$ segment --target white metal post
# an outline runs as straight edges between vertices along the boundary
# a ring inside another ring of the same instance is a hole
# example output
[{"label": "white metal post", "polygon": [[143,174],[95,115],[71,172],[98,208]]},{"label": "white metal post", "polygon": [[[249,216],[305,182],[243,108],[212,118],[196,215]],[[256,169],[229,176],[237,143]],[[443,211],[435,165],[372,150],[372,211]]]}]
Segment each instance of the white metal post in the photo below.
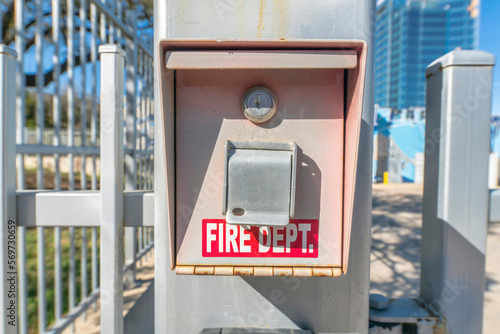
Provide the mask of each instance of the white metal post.
[{"label": "white metal post", "polygon": [[101,60],[101,171],[101,253],[100,278],[101,286],[100,290],[101,296],[101,333],[118,334],[123,332],[123,199],[123,170],[124,166],[123,135],[124,91],[124,66],[125,52],[116,45],[101,45],[99,49]]},{"label": "white metal post", "polygon": [[484,291],[485,287],[485,259],[489,196],[488,187],[488,167],[490,135],[490,126],[493,56],[484,51],[452,51],[432,63],[427,70],[425,173],[424,180],[422,244],[421,259],[422,263],[420,295],[428,303],[431,309],[444,316],[448,333],[482,333]]},{"label": "white metal post", "polygon": [[[155,101],[154,165],[155,275],[154,289],[155,319],[155,333],[197,333],[204,328],[215,327],[254,327],[297,328],[301,326],[313,328],[315,332],[368,333],[368,310],[370,251],[373,115],[373,35],[375,2],[363,0],[344,0],[313,2],[299,0],[279,1],[224,1],[206,2],[190,0],[155,0],[154,32],[155,36]],[[287,282],[277,278],[199,277],[176,275],[171,269],[168,220],[166,207],[170,200],[166,191],[166,160],[175,165],[175,155],[165,150],[165,134],[175,132],[175,120],[161,108],[161,99],[171,104],[176,99],[172,84],[174,75],[166,74],[164,79],[169,82],[163,92],[160,88],[160,71],[166,70],[158,49],[159,43],[162,39],[211,40],[252,40],[269,38],[290,40],[323,39],[361,39],[367,41],[368,56],[363,103],[363,117],[359,134],[358,164],[356,174],[355,197],[356,208],[353,215],[348,274],[344,277],[329,279],[294,279]],[[273,298],[275,292],[279,293],[280,298]]]},{"label": "white metal post", "polygon": [[2,167],[0,171],[0,217],[1,221],[0,252],[1,269],[0,290],[0,306],[3,313],[0,319],[0,333],[17,333],[18,293],[17,295],[16,238],[17,226],[16,222],[15,175],[15,107],[16,89],[14,85],[17,65],[16,60],[16,52],[4,45],[0,45],[0,104],[1,108],[0,125],[0,158]]}]

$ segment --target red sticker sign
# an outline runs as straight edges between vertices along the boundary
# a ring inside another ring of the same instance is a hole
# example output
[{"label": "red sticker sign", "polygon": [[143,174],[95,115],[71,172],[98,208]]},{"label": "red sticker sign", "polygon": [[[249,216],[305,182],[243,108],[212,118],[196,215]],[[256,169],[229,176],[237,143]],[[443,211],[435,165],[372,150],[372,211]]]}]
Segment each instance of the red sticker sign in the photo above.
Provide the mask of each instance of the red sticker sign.
[{"label": "red sticker sign", "polygon": [[298,219],[290,220],[289,224],[283,227],[255,226],[244,228],[243,226],[227,224],[224,219],[204,219],[202,222],[202,257],[281,257],[304,258],[318,258],[318,240],[319,220]]}]

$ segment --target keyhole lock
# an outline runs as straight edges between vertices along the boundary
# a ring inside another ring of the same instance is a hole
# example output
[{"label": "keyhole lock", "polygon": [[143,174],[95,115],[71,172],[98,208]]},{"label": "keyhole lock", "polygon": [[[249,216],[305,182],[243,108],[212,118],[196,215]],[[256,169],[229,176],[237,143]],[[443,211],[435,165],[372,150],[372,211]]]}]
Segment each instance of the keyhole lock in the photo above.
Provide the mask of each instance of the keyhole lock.
[{"label": "keyhole lock", "polygon": [[267,121],[273,117],[277,109],[277,102],[276,97],[273,92],[269,89],[265,87],[261,86],[257,86],[252,88],[246,92],[242,100],[242,110],[246,118],[255,123],[263,123]]}]

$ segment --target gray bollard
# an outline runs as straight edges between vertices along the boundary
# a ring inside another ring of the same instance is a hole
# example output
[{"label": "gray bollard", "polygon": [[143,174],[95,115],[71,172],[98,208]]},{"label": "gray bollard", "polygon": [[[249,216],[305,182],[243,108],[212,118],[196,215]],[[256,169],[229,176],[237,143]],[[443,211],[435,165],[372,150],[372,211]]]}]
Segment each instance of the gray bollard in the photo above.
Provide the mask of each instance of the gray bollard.
[{"label": "gray bollard", "polygon": [[482,333],[482,327],[485,280],[485,259],[489,196],[488,187],[488,173],[492,79],[492,71],[495,61],[493,56],[485,52],[456,50],[436,60],[427,68],[427,107],[422,241],[421,297],[428,303],[430,309],[444,317],[448,333]]}]

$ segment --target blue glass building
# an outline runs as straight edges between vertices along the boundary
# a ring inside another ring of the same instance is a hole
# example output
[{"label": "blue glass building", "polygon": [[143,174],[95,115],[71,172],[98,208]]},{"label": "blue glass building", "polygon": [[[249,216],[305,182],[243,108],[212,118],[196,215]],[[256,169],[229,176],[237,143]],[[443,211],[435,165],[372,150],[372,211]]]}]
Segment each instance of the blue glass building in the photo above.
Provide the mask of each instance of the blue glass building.
[{"label": "blue glass building", "polygon": [[377,0],[375,58],[375,103],[383,107],[388,107],[400,109],[404,108],[425,106],[425,69],[433,60],[458,47],[465,49],[474,49],[478,47],[479,19],[479,0]]}]

